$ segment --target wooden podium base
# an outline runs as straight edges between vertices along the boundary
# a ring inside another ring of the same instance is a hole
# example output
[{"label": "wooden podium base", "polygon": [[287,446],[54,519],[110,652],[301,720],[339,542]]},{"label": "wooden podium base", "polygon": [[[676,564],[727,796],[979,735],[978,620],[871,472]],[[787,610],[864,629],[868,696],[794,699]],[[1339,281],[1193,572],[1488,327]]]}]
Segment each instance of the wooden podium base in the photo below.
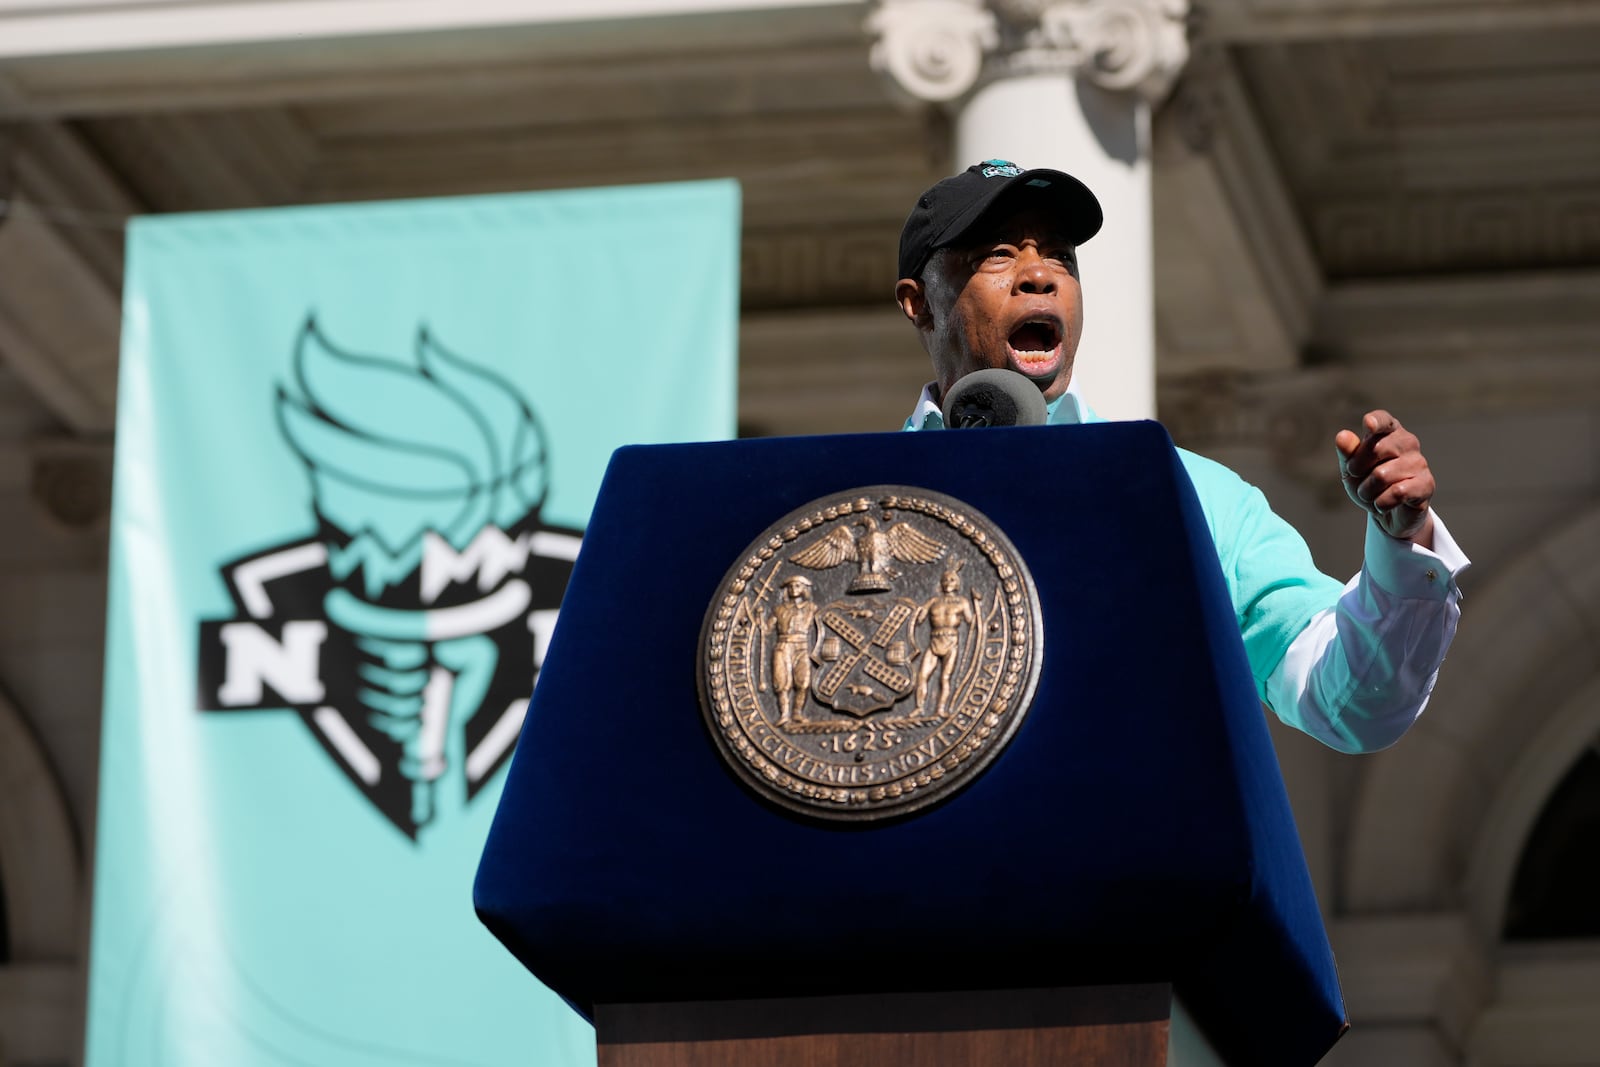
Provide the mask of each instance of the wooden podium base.
[{"label": "wooden podium base", "polygon": [[1166,1067],[1172,1000],[1170,984],[1157,984],[705,1002],[596,1005],[598,1067],[946,1067],[999,1064],[1044,1067]]}]

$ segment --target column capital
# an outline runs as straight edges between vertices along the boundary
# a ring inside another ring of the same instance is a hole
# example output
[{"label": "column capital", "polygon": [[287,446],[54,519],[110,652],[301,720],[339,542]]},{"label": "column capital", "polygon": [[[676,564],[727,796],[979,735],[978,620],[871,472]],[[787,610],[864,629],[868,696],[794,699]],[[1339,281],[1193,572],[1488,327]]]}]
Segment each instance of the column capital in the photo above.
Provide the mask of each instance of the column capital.
[{"label": "column capital", "polygon": [[948,103],[973,90],[981,80],[1016,74],[1053,73],[1081,76],[1106,89],[1136,93],[1150,103],[1158,102],[1171,88],[1189,55],[1187,27],[1189,0],[877,0],[866,26],[875,39],[870,59],[874,68],[888,77],[895,90],[919,103]]},{"label": "column capital", "polygon": [[983,72],[986,55],[1000,46],[999,20],[982,0],[877,0],[865,26],[874,39],[869,59],[874,70],[886,76],[892,89],[913,104],[951,102],[975,88]]}]

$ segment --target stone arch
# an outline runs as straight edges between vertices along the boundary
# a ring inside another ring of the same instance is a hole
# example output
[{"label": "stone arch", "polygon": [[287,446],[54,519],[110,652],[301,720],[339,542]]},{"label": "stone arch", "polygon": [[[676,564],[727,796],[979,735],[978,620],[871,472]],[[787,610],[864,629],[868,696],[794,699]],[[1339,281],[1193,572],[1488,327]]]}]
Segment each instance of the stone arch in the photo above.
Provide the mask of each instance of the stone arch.
[{"label": "stone arch", "polygon": [[82,868],[77,837],[67,801],[29,726],[16,707],[0,695],[0,875],[4,880],[4,899],[11,957],[16,963],[72,960],[78,953]]},{"label": "stone arch", "polygon": [[1528,837],[1545,810],[1552,794],[1580,755],[1600,737],[1600,672],[1593,678],[1556,711],[1512,767],[1478,835],[1468,868],[1465,886],[1465,904],[1474,927],[1489,941],[1499,938],[1513,883]]},{"label": "stone arch", "polygon": [[[1462,626],[1429,709],[1401,745],[1375,756],[1357,797],[1341,887],[1343,910],[1352,914],[1465,908],[1487,921],[1500,877],[1511,877],[1501,866],[1515,863],[1519,843],[1507,839],[1519,826],[1524,835],[1554,780],[1549,765],[1576,756],[1576,747],[1542,754],[1542,745],[1566,746],[1586,725],[1581,701],[1600,671],[1600,508],[1593,508],[1513,561],[1489,588],[1464,603]],[[1494,846],[1493,857],[1474,858],[1479,845]],[[1506,811],[1496,810],[1505,795],[1515,801]],[[1495,938],[1497,915],[1483,933]],[[1489,896],[1468,902],[1468,893]]]}]

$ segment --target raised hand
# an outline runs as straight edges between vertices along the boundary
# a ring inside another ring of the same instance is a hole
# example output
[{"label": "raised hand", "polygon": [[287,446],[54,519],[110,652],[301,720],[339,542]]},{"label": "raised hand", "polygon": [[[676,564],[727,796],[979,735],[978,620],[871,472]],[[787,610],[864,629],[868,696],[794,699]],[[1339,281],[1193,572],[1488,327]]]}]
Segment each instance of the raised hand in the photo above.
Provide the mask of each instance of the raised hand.
[{"label": "raised hand", "polygon": [[1395,417],[1383,409],[1369,412],[1363,417],[1364,436],[1341,429],[1335,439],[1343,485],[1353,502],[1373,515],[1380,526],[1390,536],[1431,548],[1433,523],[1429,505],[1435,489],[1434,479],[1416,436],[1405,429]]}]

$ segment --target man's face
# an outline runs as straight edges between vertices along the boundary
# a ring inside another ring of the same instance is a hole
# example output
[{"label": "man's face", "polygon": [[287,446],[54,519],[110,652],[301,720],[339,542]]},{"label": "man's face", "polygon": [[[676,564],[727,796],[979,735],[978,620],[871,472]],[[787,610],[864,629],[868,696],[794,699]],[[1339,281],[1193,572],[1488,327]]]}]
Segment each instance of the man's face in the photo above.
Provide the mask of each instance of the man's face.
[{"label": "man's face", "polygon": [[1056,225],[1038,208],[1025,208],[986,224],[956,245],[937,251],[919,279],[901,279],[895,292],[906,316],[913,321],[931,358],[942,398],[963,375],[985,368],[1007,368],[1023,374],[1039,385],[1048,401],[1066,392],[1082,327],[1082,309],[1075,251]]}]

